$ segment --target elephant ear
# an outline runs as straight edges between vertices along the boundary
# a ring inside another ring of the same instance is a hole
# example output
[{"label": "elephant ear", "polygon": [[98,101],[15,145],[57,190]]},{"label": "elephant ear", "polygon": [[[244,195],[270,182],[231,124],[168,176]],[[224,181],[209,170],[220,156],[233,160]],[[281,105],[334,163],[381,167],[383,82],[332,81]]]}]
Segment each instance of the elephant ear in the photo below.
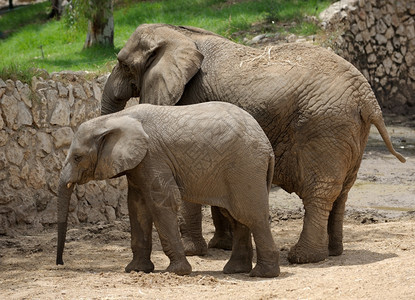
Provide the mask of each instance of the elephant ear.
[{"label": "elephant ear", "polygon": [[142,88],[140,98],[140,103],[149,103],[159,105],[174,105],[179,101],[183,93],[185,85],[199,70],[203,60],[203,56],[198,50],[194,42],[182,34],[172,29],[161,28],[159,33],[154,33],[158,38],[162,37],[158,42],[159,46],[155,48],[151,65],[147,69],[143,77]]},{"label": "elephant ear", "polygon": [[98,148],[97,163],[95,168],[94,177],[95,179],[100,180],[110,178],[135,167],[142,161],[146,154],[148,149],[148,141],[149,137],[144,130],[140,121],[128,116],[122,116],[118,117],[113,117],[109,118],[102,129],[102,133],[97,138]]}]

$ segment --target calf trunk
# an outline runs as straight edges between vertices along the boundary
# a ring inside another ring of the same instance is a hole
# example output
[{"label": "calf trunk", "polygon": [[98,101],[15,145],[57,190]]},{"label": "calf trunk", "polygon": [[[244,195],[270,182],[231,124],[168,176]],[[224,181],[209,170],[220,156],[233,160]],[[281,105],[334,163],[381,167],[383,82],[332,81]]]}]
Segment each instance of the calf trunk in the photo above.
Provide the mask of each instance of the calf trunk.
[{"label": "calf trunk", "polygon": [[58,213],[57,212],[58,233],[57,252],[56,265],[64,265],[62,257],[64,249],[66,237],[67,225],[67,220],[68,216],[69,206],[71,195],[73,191],[73,184],[69,188],[66,182],[61,178],[59,183],[58,192],[58,203],[57,207]]}]

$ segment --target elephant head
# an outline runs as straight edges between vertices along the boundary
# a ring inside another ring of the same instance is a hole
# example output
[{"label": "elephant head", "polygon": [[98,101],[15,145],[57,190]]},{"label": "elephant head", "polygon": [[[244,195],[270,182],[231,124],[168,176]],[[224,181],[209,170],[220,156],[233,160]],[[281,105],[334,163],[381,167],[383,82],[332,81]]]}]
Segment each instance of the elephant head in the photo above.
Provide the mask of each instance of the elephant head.
[{"label": "elephant head", "polygon": [[61,172],[58,190],[58,243],[56,264],[63,264],[62,256],[66,237],[67,221],[70,197],[75,184],[84,184],[91,180],[101,180],[114,177],[137,166],[146,155],[148,147],[148,136],[144,130],[142,124],[137,120],[126,115],[109,118],[105,116],[97,118],[81,124],[76,134],[69,149],[68,154]]},{"label": "elephant head", "polygon": [[140,97],[140,103],[148,103],[160,105],[173,105],[177,103],[182,95],[186,84],[199,70],[204,56],[199,52],[195,43],[190,39],[176,30],[172,30],[169,26],[163,25],[158,26],[140,25],[131,36],[117,57],[118,61],[108,79],[104,89],[102,101],[102,115],[122,110],[128,100],[132,97]]}]

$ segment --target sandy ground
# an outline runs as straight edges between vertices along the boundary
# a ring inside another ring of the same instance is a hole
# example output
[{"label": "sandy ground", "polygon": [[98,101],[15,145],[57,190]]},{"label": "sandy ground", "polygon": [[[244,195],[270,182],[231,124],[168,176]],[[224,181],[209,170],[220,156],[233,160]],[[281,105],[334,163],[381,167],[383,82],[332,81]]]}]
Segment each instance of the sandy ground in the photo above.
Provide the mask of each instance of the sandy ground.
[{"label": "sandy ground", "polygon": [[[202,299],[343,299],[407,299],[415,297],[415,187],[414,183],[415,167],[415,128],[394,126],[388,128],[396,146],[408,159],[407,164],[402,164],[385,150],[375,130],[371,134],[356,184],[350,192],[344,229],[344,254],[337,257],[331,257],[320,263],[301,265],[290,265],[287,260],[288,249],[295,243],[301,230],[303,213],[300,200],[294,195],[290,195],[275,187],[270,196],[273,235],[281,250],[281,275],[274,279],[249,278],[247,274],[225,275],[220,272],[231,254],[226,251],[210,249],[206,257],[189,257],[194,272],[189,276],[179,276],[163,272],[169,263],[161,248],[155,233],[152,259],[156,268],[155,274],[124,273],[124,268],[131,258],[128,220],[120,220],[110,224],[101,224],[70,228],[64,255],[65,266],[55,266],[56,233],[53,228],[44,232],[0,238],[0,299],[192,299],[196,297]],[[209,215],[209,209],[204,209],[204,234],[207,239],[211,238],[213,229]]]}]

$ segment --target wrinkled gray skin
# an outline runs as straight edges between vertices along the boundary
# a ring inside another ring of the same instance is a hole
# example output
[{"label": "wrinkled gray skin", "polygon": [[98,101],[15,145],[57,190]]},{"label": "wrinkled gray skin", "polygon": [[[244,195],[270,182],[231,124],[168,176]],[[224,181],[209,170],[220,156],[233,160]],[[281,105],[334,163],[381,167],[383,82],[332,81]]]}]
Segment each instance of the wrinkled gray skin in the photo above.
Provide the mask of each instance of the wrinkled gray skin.
[{"label": "wrinkled gray skin", "polygon": [[[205,30],[194,28],[155,24],[139,26],[118,55],[118,62],[108,79],[103,93],[102,114],[122,110],[130,97],[140,97],[140,102],[164,105],[177,105],[211,101],[221,101],[233,103],[246,110],[256,119],[267,135],[274,149],[276,160],[273,182],[288,192],[295,192],[303,201],[305,212],[303,227],[299,240],[289,253],[289,261],[293,263],[304,263],[321,261],[329,255],[340,255],[343,250],[343,218],[347,196],[356,178],[368,136],[371,123],[376,126],[390,152],[403,162],[404,158],[394,150],[384,124],[381,110],[367,81],[361,73],[348,62],[326,49],[304,44],[288,44],[265,49],[255,49],[237,44]],[[185,206],[183,210],[184,223],[180,225],[187,254],[206,254],[206,245],[201,233],[200,206]],[[226,223],[216,211],[212,211],[216,228],[215,236],[210,242],[210,246],[226,247]]]},{"label": "wrinkled gray skin", "polygon": [[[128,181],[128,206],[131,225],[131,243],[133,259],[126,268],[126,272],[135,271],[151,272],[155,268],[150,259],[152,244],[152,225],[154,221],[164,251],[171,261],[167,271],[182,275],[191,273],[191,267],[186,258],[177,223],[177,207],[180,200],[221,207],[230,219],[234,236],[233,251],[230,259],[224,268],[225,273],[250,272],[250,276],[275,277],[279,274],[279,254],[272,237],[268,219],[268,196],[273,176],[274,164],[273,150],[264,132],[252,116],[236,106],[226,103],[215,102],[181,107],[173,106],[139,105],[111,115],[99,117],[82,124],[75,135],[62,170],[59,187],[58,214],[58,243],[57,264],[63,264],[62,256],[65,240],[69,202],[74,183],[82,184],[92,180],[100,180],[126,174]],[[257,254],[257,265],[252,269],[252,254],[251,231],[256,244]]]}]

